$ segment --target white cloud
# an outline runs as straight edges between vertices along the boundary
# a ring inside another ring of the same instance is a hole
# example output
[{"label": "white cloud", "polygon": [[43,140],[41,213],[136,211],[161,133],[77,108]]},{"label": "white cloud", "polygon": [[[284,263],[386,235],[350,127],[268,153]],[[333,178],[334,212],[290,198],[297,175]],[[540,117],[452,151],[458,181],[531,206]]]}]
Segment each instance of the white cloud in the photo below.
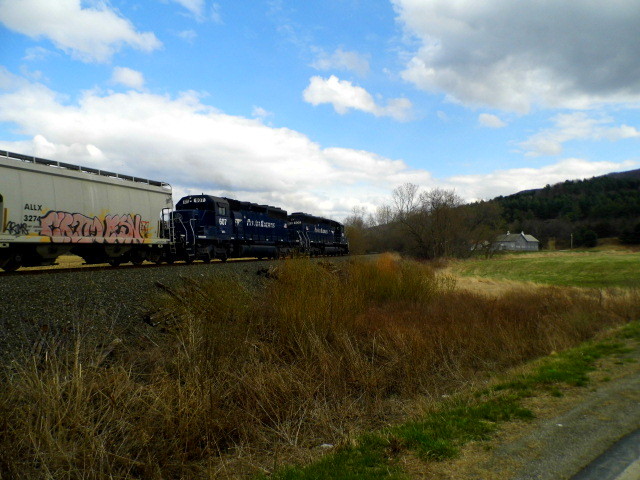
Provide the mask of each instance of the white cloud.
[{"label": "white cloud", "polygon": [[613,119],[607,117],[593,118],[582,112],[567,114],[559,114],[553,118],[554,128],[542,130],[518,145],[524,149],[527,156],[557,155],[562,153],[564,143],[573,140],[603,140],[616,141],[624,139],[640,137],[640,132],[636,128],[627,125],[611,126]]},{"label": "white cloud", "polygon": [[264,119],[268,117],[273,116],[273,112],[270,112],[261,107],[257,106],[254,106],[252,110],[252,116],[255,118],[259,118],[264,120]]},{"label": "white cloud", "polygon": [[479,115],[478,120],[481,126],[491,128],[501,128],[506,126],[506,123],[497,116],[496,115],[483,113]]},{"label": "white cloud", "polygon": [[375,207],[389,201],[390,192],[395,186],[408,182],[419,184],[424,188],[451,188],[468,200],[487,198],[574,178],[580,178],[633,168],[638,162],[590,162],[579,159],[567,159],[541,168],[519,168],[480,175],[457,176],[446,179],[435,179],[428,171],[410,168],[404,161],[391,159],[367,151],[321,146],[299,132],[284,128],[272,128],[257,120],[228,115],[202,103],[201,96],[193,92],[186,92],[176,97],[156,95],[145,92],[108,93],[86,92],[76,101],[61,97],[47,87],[10,74],[0,67],[0,121],[15,125],[17,132],[32,139],[15,142],[0,141],[0,148],[13,151],[169,182],[174,186],[175,201],[183,194],[205,192],[276,205],[291,211],[299,210],[342,218],[349,214],[353,206],[362,205],[374,211]]},{"label": "white cloud", "polygon": [[203,19],[205,10],[205,0],[172,0],[177,3],[186,9],[197,19]]},{"label": "white cloud", "polygon": [[0,121],[15,124],[18,132],[35,139],[30,142],[3,142],[3,148],[86,165],[170,182],[181,192],[191,191],[221,193],[234,197],[278,205],[290,210],[302,210],[339,216],[346,215],[354,205],[364,203],[373,207],[383,199],[394,185],[408,181],[421,181],[428,177],[427,172],[411,170],[404,162],[378,156],[373,153],[322,147],[301,133],[289,129],[269,127],[260,120],[228,115],[202,103],[201,96],[193,92],[186,92],[176,97],[156,95],[132,90],[124,93],[89,91],[73,102],[42,85],[30,82],[0,70],[0,114]]},{"label": "white cloud", "polygon": [[318,58],[310,65],[314,68],[325,71],[335,69],[352,71],[362,76],[366,75],[370,69],[368,58],[356,52],[342,50],[342,48],[338,48],[330,55],[323,51],[319,53]]},{"label": "white cloud", "polygon": [[194,43],[193,42],[197,37],[197,33],[193,30],[185,30],[177,33],[178,37],[179,37],[185,40],[190,43]]},{"label": "white cloud", "polygon": [[140,90],[144,85],[145,82],[143,74],[141,72],[125,67],[115,67],[112,75],[111,82],[114,83],[124,85],[124,86]]},{"label": "white cloud", "polygon": [[640,23],[640,8],[635,0],[616,0],[615,4],[590,0],[571,2],[563,0],[518,0],[392,0],[406,32],[416,37],[421,45],[408,62],[402,76],[420,88],[432,92],[443,92],[451,100],[474,106],[481,105],[524,113],[534,105],[546,107],[585,108],[607,103],[640,102],[640,58],[638,54],[637,27]]},{"label": "white cloud", "polygon": [[24,55],[23,60],[28,61],[37,61],[44,60],[52,56],[57,55],[56,53],[52,51],[39,46],[27,48]]},{"label": "white cloud", "polygon": [[214,3],[211,8],[210,15],[211,20],[216,23],[219,24],[225,23],[222,21],[221,8],[218,3]]},{"label": "white cloud", "polygon": [[577,158],[568,158],[553,164],[537,168],[526,167],[495,171],[487,174],[455,176],[446,180],[445,187],[456,189],[457,193],[467,200],[491,199],[499,195],[507,195],[534,188],[541,188],[548,184],[552,185],[570,179],[583,179],[601,175],[615,171],[623,171],[638,167],[638,162],[634,161],[615,162],[603,161],[593,162]]},{"label": "white cloud", "polygon": [[389,99],[386,106],[378,105],[372,96],[363,87],[355,86],[350,82],[340,79],[333,75],[327,79],[317,76],[312,77],[308,87],[304,90],[303,95],[305,101],[315,106],[326,103],[332,104],[336,112],[342,115],[346,113],[351,109],[370,113],[376,116],[389,116],[397,120],[409,120],[412,103],[407,99],[403,98]]},{"label": "white cloud", "polygon": [[442,121],[445,122],[451,121],[447,113],[441,110],[440,110],[436,112],[437,117]]},{"label": "white cloud", "polygon": [[180,5],[188,11],[190,16],[199,22],[210,20],[216,23],[222,23],[222,19],[220,11],[221,9],[219,3],[212,3],[208,10],[206,0],[172,0],[176,3]]},{"label": "white cloud", "polygon": [[42,71],[38,70],[30,70],[27,66],[23,64],[19,69],[21,74],[26,78],[37,81],[42,82],[46,82],[49,80],[45,76]]},{"label": "white cloud", "polygon": [[98,2],[94,8],[82,8],[80,0],[57,0],[53,1],[31,0],[0,0],[0,22],[10,29],[34,38],[46,37],[62,50],[83,61],[107,62],[124,45],[147,52],[160,48],[162,44],[152,32],[138,33],[130,22],[109,8],[106,3]]}]

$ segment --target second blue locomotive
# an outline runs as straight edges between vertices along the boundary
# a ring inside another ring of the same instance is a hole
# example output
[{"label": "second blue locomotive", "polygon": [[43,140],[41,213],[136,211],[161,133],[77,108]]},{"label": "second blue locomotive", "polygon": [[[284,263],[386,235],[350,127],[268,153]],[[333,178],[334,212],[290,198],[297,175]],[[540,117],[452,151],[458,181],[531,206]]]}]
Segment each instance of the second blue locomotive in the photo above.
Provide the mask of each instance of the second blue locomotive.
[{"label": "second blue locomotive", "polygon": [[189,262],[200,260],[207,262],[217,258],[224,261],[229,258],[253,257],[262,258],[278,258],[295,255],[348,255],[348,245],[343,225],[335,221],[298,212],[289,215],[281,208],[208,195],[192,195],[182,198],[177,204],[175,210],[166,221],[167,235],[172,239],[170,251],[165,254],[165,261],[183,260]]}]

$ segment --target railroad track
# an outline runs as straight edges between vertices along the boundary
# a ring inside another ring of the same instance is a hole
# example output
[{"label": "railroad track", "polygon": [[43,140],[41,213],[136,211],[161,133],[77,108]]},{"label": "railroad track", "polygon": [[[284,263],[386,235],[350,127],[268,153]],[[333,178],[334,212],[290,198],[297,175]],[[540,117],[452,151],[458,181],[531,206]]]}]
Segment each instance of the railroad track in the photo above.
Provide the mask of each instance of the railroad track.
[{"label": "railroad track", "polygon": [[[129,264],[114,266],[107,264],[88,265],[83,263],[77,263],[72,266],[56,265],[44,267],[24,267],[12,272],[5,272],[0,269],[0,278],[14,276],[56,274],[74,272],[78,271],[89,272],[95,271],[134,270],[147,268],[182,267],[222,264],[247,263],[275,261],[271,259],[243,258],[233,258],[224,262],[220,260],[213,260],[210,262],[199,262],[201,261],[189,262],[180,261],[173,263],[165,263],[159,264],[148,262],[139,265]],[[336,258],[328,256],[322,258]]]}]

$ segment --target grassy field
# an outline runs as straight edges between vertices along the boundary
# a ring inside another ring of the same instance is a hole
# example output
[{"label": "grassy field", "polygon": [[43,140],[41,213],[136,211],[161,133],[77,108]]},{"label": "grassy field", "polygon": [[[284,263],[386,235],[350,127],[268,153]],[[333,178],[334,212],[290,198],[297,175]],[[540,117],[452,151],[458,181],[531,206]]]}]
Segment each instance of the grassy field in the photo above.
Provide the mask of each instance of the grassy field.
[{"label": "grassy field", "polygon": [[[164,334],[164,341],[133,341],[123,332],[114,331],[111,339],[94,343],[78,324],[76,338],[52,343],[54,349],[17,361],[0,376],[0,478],[47,478],[88,479],[135,478],[239,478],[265,471],[277,478],[407,478],[396,461],[404,455],[428,462],[454,455],[466,441],[487,439],[500,421],[531,416],[519,403],[521,398],[547,381],[543,374],[465,399],[454,395],[524,362],[573,347],[607,330],[640,317],[637,294],[596,295],[591,291],[545,287],[515,290],[490,298],[460,289],[452,277],[437,273],[428,265],[384,254],[375,259],[340,263],[298,260],[282,262],[258,288],[248,288],[239,278],[185,279],[181,288],[163,287],[146,320]],[[457,400],[421,412],[424,400],[451,397]],[[304,465],[321,456],[323,460],[309,467],[282,468],[286,465]],[[334,454],[323,457],[323,444]],[[554,364],[548,371],[556,375],[560,367]],[[591,358],[580,352],[575,359]]]},{"label": "grassy field", "polygon": [[507,254],[488,259],[473,259],[452,263],[452,272],[459,275],[525,282],[533,282],[550,285],[602,288],[616,287],[625,288],[640,288],[640,253],[636,252],[615,250],[593,250],[591,251],[556,252],[540,252],[525,254]]}]

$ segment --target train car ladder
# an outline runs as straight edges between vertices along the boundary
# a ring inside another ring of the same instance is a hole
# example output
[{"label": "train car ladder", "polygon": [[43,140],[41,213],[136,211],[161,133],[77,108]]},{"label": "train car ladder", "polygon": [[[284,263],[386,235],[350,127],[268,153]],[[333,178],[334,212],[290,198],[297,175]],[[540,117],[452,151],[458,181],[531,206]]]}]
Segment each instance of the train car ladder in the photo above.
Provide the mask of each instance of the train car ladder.
[{"label": "train car ladder", "polygon": [[168,235],[170,241],[169,246],[170,253],[175,254],[176,250],[175,226],[171,215],[171,209],[167,208],[162,208],[162,214],[163,234],[166,232]]}]

